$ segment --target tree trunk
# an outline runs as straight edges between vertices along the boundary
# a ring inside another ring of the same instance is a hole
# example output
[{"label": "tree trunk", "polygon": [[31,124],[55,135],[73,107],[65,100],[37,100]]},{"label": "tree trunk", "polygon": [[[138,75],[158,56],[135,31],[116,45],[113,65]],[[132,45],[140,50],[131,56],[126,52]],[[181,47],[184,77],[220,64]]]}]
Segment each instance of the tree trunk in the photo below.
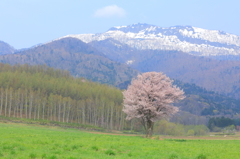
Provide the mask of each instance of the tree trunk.
[{"label": "tree trunk", "polygon": [[45,117],[45,109],[47,102],[47,98],[43,97],[42,102],[42,118],[44,121]]},{"label": "tree trunk", "polygon": [[69,99],[68,102],[68,112],[66,121],[68,124],[70,115],[71,105],[71,99]]},{"label": "tree trunk", "polygon": [[111,108],[110,117],[110,130],[113,130],[113,105],[111,105],[110,108]]},{"label": "tree trunk", "polygon": [[63,124],[65,121],[64,118],[65,120],[65,116],[66,106],[66,102],[64,98],[63,101],[63,115],[62,120]]},{"label": "tree trunk", "polygon": [[20,110],[20,118],[22,118],[23,105],[25,104],[23,104],[24,100],[23,97],[24,95],[22,91],[21,92],[21,97]]},{"label": "tree trunk", "polygon": [[8,89],[6,89],[5,94],[5,106],[4,115],[7,116],[7,111],[8,97]]},{"label": "tree trunk", "polygon": [[33,98],[33,93],[34,92],[30,91],[30,93],[29,97],[30,95],[29,100],[29,119],[31,119],[32,113],[33,100],[34,96]]},{"label": "tree trunk", "polygon": [[2,115],[3,102],[3,88],[1,88],[1,102],[0,115]]},{"label": "tree trunk", "polygon": [[34,116],[34,121],[36,119],[37,109],[38,105],[37,101],[38,103],[37,99],[38,97],[36,95],[34,102],[33,101],[34,105],[33,103],[34,112],[33,110]]},{"label": "tree trunk", "polygon": [[147,124],[146,137],[151,137],[153,132],[154,121],[153,123],[150,119],[149,121],[148,119]]},{"label": "tree trunk", "polygon": [[82,124],[85,124],[86,123],[85,112],[85,102],[83,102],[82,105]]},{"label": "tree trunk", "polygon": [[61,97],[59,95],[58,108],[58,121],[60,122],[61,121],[60,119],[61,115],[60,117],[61,113],[61,106],[62,100],[61,102]]},{"label": "tree trunk", "polygon": [[25,118],[28,118],[27,112],[28,110],[28,93],[26,89],[25,90],[26,95],[25,93],[26,97],[25,95]]},{"label": "tree trunk", "polygon": [[41,100],[40,98],[42,97],[39,97],[38,102],[37,106],[38,104],[37,117],[38,121],[40,119],[40,115],[41,103],[40,99]]},{"label": "tree trunk", "polygon": [[9,118],[11,116],[12,102],[13,98],[12,100],[12,94],[13,92],[11,87],[9,90],[10,91],[9,104],[9,116],[8,114]]},{"label": "tree trunk", "polygon": [[124,115],[122,110],[121,113],[120,118],[121,116],[120,121],[120,125],[119,130],[122,130],[123,129],[124,121]]},{"label": "tree trunk", "polygon": [[105,112],[105,107],[103,106],[105,106],[103,102],[102,103],[101,116],[101,127],[105,127],[104,120],[104,112],[105,114],[104,110]]},{"label": "tree trunk", "polygon": [[106,119],[106,128],[109,129],[109,118],[110,110],[110,106],[108,104],[107,108]]}]

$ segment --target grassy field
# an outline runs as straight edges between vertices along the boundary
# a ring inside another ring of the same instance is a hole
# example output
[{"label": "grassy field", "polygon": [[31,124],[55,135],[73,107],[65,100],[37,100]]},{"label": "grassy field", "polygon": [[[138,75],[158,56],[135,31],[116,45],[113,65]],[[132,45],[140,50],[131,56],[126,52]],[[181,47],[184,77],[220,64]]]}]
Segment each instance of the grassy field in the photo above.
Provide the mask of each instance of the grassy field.
[{"label": "grassy field", "polygon": [[135,158],[140,159],[236,159],[240,158],[240,141],[235,138],[229,138],[233,140],[227,140],[223,137],[221,138],[226,140],[221,140],[217,137],[216,138],[212,137],[209,139],[218,139],[220,140],[206,140],[209,138],[181,138],[183,139],[160,137],[155,138],[157,139],[147,139],[140,136],[129,136],[93,133],[81,131],[74,129],[66,129],[55,127],[44,127],[10,123],[0,123],[0,158],[15,159],[32,159],[36,158],[57,159],[101,159],[116,158],[131,159]]}]

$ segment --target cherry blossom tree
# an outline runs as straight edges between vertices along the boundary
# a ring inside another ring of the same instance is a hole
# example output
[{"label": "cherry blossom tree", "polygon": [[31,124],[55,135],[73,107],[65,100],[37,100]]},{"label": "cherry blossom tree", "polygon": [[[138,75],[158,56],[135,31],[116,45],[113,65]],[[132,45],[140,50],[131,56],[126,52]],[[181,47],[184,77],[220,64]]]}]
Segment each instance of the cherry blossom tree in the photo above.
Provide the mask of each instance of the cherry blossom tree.
[{"label": "cherry blossom tree", "polygon": [[172,103],[176,102],[185,98],[184,96],[184,92],[174,85],[172,85],[172,80],[164,74],[156,72],[148,72],[138,76],[137,78],[132,80],[131,85],[128,86],[128,89],[123,92],[124,99],[123,104],[124,105],[123,110],[127,115],[127,120],[130,120],[134,118],[139,118],[146,131],[146,137],[151,137],[153,130],[154,122],[161,119],[169,117],[177,112],[178,112],[178,108],[173,106],[172,107]]}]

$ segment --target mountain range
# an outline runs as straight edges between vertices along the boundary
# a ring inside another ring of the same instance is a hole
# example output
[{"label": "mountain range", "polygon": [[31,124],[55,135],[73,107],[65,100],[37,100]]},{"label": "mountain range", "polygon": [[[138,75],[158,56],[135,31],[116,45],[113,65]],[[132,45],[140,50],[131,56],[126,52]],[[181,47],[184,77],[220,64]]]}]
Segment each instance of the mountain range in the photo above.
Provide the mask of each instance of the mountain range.
[{"label": "mountain range", "polygon": [[236,35],[227,33],[222,31],[210,30],[189,26],[176,26],[167,28],[159,27],[154,25],[144,24],[132,24],[134,25],[113,27],[106,32],[98,34],[88,34],[68,35],[64,37],[72,37],[77,38],[87,43],[94,41],[100,41],[111,38],[138,50],[144,50],[148,49],[153,50],[175,50],[185,52],[193,55],[202,56],[213,56],[240,55],[240,37]]},{"label": "mountain range", "polygon": [[[12,64],[22,64],[26,63],[32,65],[44,64],[55,68],[69,70],[71,74],[77,77],[84,77],[93,81],[111,85],[124,89],[136,75],[142,72],[146,72],[155,71],[162,72],[171,78],[177,81],[183,81],[176,83],[183,89],[187,91],[187,98],[178,105],[184,110],[196,115],[216,115],[233,114],[240,111],[239,105],[240,93],[240,57],[240,40],[239,36],[219,31],[209,30],[188,26],[179,26],[164,28],[147,24],[135,24],[133,25],[116,27],[110,28],[107,32],[98,34],[89,34],[69,35],[56,39],[52,41],[21,50],[16,50],[8,44],[0,41],[0,62]],[[198,90],[193,92],[188,90]]]}]

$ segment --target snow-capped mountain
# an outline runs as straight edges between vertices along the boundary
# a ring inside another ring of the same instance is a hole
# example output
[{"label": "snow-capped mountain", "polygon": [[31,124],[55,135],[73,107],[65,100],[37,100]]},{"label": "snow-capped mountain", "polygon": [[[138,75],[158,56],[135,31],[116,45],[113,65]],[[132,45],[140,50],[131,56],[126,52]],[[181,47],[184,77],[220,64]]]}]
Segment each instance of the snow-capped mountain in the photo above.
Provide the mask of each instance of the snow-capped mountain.
[{"label": "snow-capped mountain", "polygon": [[120,42],[128,45],[133,48],[143,50],[143,49],[160,50],[176,50],[185,52],[193,55],[206,56],[236,55],[240,55],[240,36],[223,32],[215,30],[208,30],[200,28],[189,26],[176,26],[167,28],[159,27],[154,25],[144,24],[132,24],[134,25],[125,26],[111,27],[107,32],[98,34],[88,34],[68,35],[61,38],[70,37],[77,38],[87,43],[94,41],[98,41],[105,40],[111,38]]}]

